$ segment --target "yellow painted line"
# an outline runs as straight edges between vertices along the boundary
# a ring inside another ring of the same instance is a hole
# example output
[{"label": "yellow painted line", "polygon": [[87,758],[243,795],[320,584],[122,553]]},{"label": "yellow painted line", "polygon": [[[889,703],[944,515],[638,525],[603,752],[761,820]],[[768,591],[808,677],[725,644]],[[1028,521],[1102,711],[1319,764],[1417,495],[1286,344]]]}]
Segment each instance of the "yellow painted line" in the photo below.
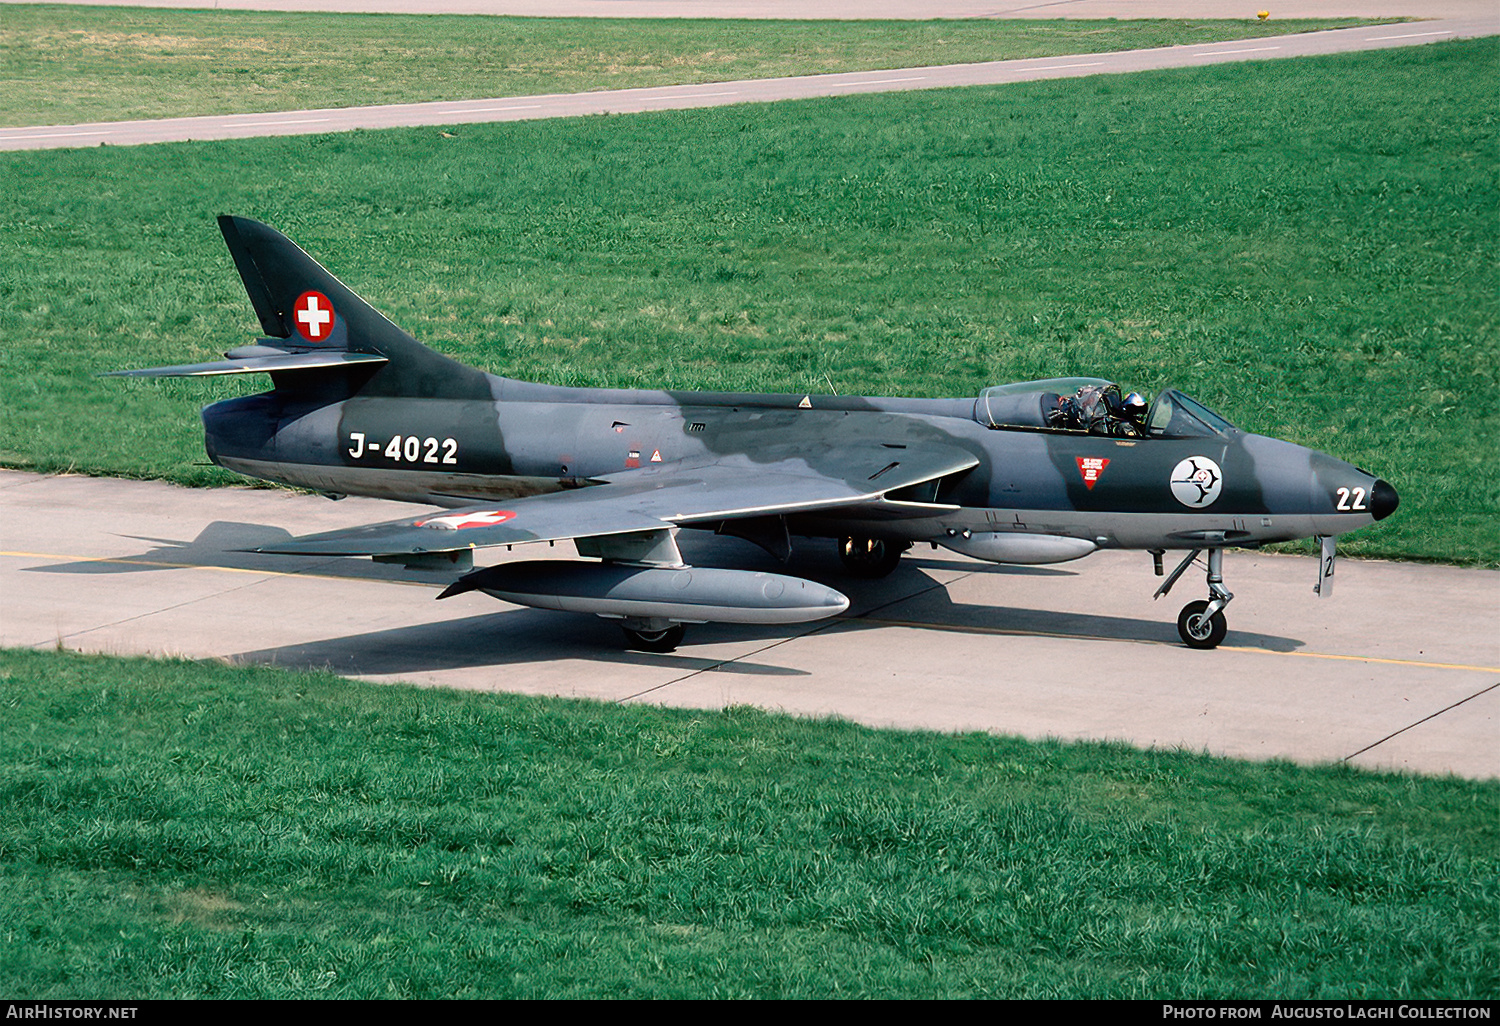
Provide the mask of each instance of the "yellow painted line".
[{"label": "yellow painted line", "polygon": [[[978,626],[954,625],[853,616],[839,618],[847,622],[951,632],[1005,636],[1053,638],[1067,640],[1126,641],[1133,643],[1177,647],[1176,642],[1164,642],[1145,639],[1129,639]],[[1500,674],[1500,667],[1495,667],[1299,651],[1280,651],[1262,648],[1220,645],[1221,650],[1258,654],[1360,662]]]},{"label": "yellow painted line", "polygon": [[1270,654],[1285,656],[1364,662],[1430,668],[1460,670],[1500,674],[1500,668],[1474,665],[1444,663],[1362,656],[1296,651],[1281,652],[1260,648],[1228,646],[1221,645],[1220,648],[1233,651]]},{"label": "yellow painted line", "polygon": [[347,575],[324,574],[301,571],[281,571],[231,567],[208,564],[193,564],[112,557],[90,557],[77,555],[12,551],[0,551],[0,556],[81,562],[107,563],[158,568],[191,569],[256,575],[266,577],[294,577],[306,579],[357,581],[429,588],[444,582],[424,582],[365,578]]}]

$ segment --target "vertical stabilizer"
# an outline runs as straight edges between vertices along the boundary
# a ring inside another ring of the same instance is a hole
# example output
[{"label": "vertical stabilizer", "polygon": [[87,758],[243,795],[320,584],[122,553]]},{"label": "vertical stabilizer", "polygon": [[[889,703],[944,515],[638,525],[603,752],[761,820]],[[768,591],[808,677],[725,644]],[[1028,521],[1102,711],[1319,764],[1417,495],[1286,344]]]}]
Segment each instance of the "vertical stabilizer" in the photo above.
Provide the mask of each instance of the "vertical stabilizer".
[{"label": "vertical stabilizer", "polygon": [[265,225],[243,217],[221,215],[217,221],[264,333],[298,352],[347,352],[384,356],[387,362],[351,381],[350,392],[362,395],[489,399],[491,394],[486,375],[431,350],[383,316],[284,235]]}]

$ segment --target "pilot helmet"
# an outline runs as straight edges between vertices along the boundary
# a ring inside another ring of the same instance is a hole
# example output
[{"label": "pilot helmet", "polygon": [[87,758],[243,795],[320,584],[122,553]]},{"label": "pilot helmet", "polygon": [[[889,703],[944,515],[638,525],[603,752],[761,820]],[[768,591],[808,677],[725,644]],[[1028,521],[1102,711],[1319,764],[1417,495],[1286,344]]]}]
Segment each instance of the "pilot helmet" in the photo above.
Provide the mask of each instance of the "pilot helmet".
[{"label": "pilot helmet", "polygon": [[1123,415],[1133,421],[1138,421],[1143,418],[1148,408],[1148,404],[1139,392],[1133,391],[1125,396],[1121,404]]}]

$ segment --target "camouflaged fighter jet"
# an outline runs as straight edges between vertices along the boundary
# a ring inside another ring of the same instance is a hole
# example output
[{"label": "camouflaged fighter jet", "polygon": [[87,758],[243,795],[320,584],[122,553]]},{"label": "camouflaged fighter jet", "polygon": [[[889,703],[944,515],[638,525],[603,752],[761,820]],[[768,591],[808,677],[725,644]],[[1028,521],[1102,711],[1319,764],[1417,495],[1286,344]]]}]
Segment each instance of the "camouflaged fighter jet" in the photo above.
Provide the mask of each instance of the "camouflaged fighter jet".
[{"label": "camouflaged fighter jet", "polygon": [[[1205,550],[1208,597],[1183,606],[1177,628],[1187,646],[1213,649],[1226,635],[1223,549],[1308,537],[1322,538],[1317,591],[1331,590],[1336,536],[1382,519],[1397,508],[1397,491],[1371,474],[1323,453],[1243,431],[1176,389],[1159,393],[1132,437],[1113,437],[1056,426],[1059,401],[1100,379],[1058,379],[996,386],[968,398],[916,399],[680,392],[559,387],[503,378],[464,366],[425,347],[387,320],[284,236],[253,220],[224,216],[218,222],[266,337],[225,354],[225,361],[115,373],[144,377],[269,373],[271,391],[211,404],[201,413],[212,462],[239,473],[337,496],[352,494],[430,504],[443,509],[387,523],[303,537],[255,551],[310,555],[367,556],[412,567],[465,572],[439,598],[477,589],[508,602],[616,618],[634,648],[669,652],[681,640],[686,622],[793,623],[835,615],[848,607],[847,597],[823,585],[785,575],[685,565],[674,538],[682,527],[718,531],[752,540],[785,561],[794,537],[831,538],[854,577],[882,577],[918,541],[997,563],[1040,564],[1078,559],[1104,547],[1150,551],[1159,577],[1167,549],[1187,553],[1155,593],[1164,596]],[[516,562],[473,570],[475,548],[572,539],[584,560]]]}]

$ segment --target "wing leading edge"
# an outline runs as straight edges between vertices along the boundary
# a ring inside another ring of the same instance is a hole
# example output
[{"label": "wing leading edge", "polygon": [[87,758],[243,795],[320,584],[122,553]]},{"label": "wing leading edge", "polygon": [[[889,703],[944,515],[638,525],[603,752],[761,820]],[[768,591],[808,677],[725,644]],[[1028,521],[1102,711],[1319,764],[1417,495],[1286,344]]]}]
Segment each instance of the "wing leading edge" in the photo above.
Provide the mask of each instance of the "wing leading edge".
[{"label": "wing leading edge", "polygon": [[360,556],[428,554],[511,544],[638,533],[703,522],[829,510],[881,501],[889,493],[966,471],[979,464],[977,456],[960,447],[939,443],[922,443],[900,446],[874,444],[851,447],[799,446],[770,460],[739,454],[693,464],[671,464],[608,476],[599,484],[517,499],[503,505],[474,505],[395,521],[302,537],[254,551],[283,554]]}]

